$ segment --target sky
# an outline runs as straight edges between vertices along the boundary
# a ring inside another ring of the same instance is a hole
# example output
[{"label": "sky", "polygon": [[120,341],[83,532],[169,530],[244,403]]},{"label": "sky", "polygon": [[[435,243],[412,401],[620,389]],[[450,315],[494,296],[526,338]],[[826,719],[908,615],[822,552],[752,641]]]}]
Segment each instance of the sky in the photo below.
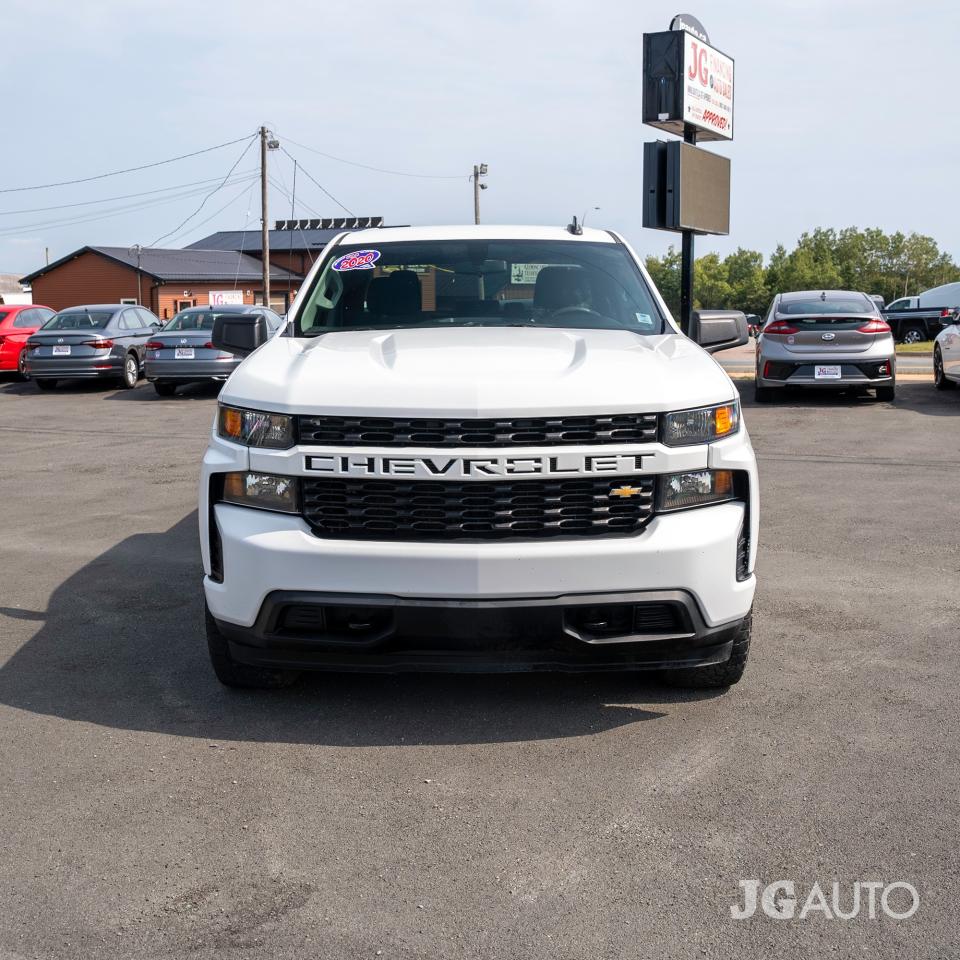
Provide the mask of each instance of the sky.
[{"label": "sky", "polygon": [[[775,3],[701,0],[687,9],[655,0],[482,0],[341,2],[128,0],[3,0],[5,33],[0,82],[7,95],[0,165],[0,273],[25,273],[85,245],[187,245],[219,229],[259,228],[258,149],[242,142],[181,161],[73,186],[12,191],[137,166],[251,136],[262,123],[272,129],[283,148],[271,154],[270,220],[290,217],[294,157],[298,162],[296,217],[345,215],[380,215],[391,225],[472,222],[472,164],[489,164],[481,218],[488,223],[564,224],[587,211],[587,224],[620,230],[642,255],[663,253],[680,236],[642,228],[642,144],[669,136],[641,123],[642,34],[666,29],[674,14],[687,11],[701,20],[714,45],[735,59],[735,140],[706,147],[732,158],[731,234],[697,239],[697,254],[747,247],[768,253],[817,227],[869,226],[927,234],[960,261],[957,175],[960,170],[960,112],[953,79],[960,12],[954,1],[796,0]],[[388,175],[312,152],[415,176]],[[228,184],[209,195],[236,163]]]}]

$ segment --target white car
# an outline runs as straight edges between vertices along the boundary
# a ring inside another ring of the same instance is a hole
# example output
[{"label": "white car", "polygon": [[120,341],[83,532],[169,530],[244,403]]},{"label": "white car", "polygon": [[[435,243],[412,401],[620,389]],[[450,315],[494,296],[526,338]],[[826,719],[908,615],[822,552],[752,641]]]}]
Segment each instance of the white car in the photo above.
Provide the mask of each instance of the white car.
[{"label": "white car", "polygon": [[955,317],[954,322],[944,328],[938,335],[934,343],[933,364],[935,385],[940,390],[955,389],[960,381],[960,317]]},{"label": "white car", "polygon": [[227,685],[261,687],[286,683],[301,670],[663,670],[671,680],[695,686],[725,686],[740,680],[749,649],[759,513],[756,464],[734,384],[708,352],[747,342],[743,314],[700,315],[689,339],[680,333],[637,256],[616,233],[575,228],[466,226],[376,229],[341,234],[328,245],[307,278],[281,335],[270,339],[261,319],[240,316],[218,319],[212,338],[218,348],[247,357],[224,386],[200,481],[200,520],[209,651],[217,677]]}]

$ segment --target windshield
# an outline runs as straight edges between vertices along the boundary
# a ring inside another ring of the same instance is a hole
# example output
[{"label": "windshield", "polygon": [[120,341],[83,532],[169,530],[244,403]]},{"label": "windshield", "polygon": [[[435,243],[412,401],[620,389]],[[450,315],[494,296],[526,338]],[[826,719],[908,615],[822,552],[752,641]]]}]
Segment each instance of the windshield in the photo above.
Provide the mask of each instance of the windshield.
[{"label": "windshield", "polygon": [[621,244],[578,241],[487,240],[385,241],[374,248],[343,244],[332,250],[297,315],[298,336],[314,336],[337,330],[461,326],[511,326],[624,329],[640,334],[662,334],[665,323],[641,274],[627,250]]},{"label": "windshield", "polygon": [[52,317],[41,329],[46,330],[78,330],[103,329],[108,325],[114,312],[109,311],[84,311],[72,310],[59,313]]},{"label": "windshield", "polygon": [[877,310],[877,305],[866,298],[829,298],[823,299],[817,298],[785,301],[781,300],[777,311],[779,315],[850,314],[863,314],[872,313]]},{"label": "windshield", "polygon": [[216,319],[222,316],[237,316],[237,312],[227,314],[204,310],[205,311],[185,311],[176,315],[162,328],[162,332],[173,331],[180,331],[201,330],[208,331],[212,330]]}]

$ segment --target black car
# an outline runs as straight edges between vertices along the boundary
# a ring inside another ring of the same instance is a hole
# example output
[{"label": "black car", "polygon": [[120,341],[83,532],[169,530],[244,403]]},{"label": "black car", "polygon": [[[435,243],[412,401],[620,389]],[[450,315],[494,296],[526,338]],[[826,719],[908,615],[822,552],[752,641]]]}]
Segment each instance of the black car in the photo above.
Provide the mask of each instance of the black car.
[{"label": "black car", "polygon": [[25,349],[24,374],[42,389],[53,389],[59,380],[76,378],[118,380],[123,388],[131,389],[136,386],[142,370],[147,342],[162,325],[158,317],[142,306],[117,304],[100,304],[71,307],[58,312],[28,339]]}]

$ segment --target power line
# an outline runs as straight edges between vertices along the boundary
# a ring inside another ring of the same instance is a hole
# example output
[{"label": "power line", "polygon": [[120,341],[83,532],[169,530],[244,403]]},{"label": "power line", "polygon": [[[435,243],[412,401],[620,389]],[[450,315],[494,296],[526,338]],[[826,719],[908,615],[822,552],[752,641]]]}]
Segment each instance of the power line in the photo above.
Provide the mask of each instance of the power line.
[{"label": "power line", "polygon": [[294,145],[313,153],[338,162],[385,174],[422,179],[445,180],[459,180],[466,179],[466,175],[432,175],[404,172],[382,168],[338,157],[297,142],[286,136],[283,138]]},{"label": "power line", "polygon": [[[353,218],[357,215],[343,204],[316,180],[302,165],[298,163],[299,170],[324,193],[331,200]],[[281,147],[284,153],[292,160],[297,160],[287,151],[285,147]]]},{"label": "power line", "polygon": [[89,177],[24,187],[0,189],[0,194],[38,190],[90,182],[155,167],[215,151],[245,141],[245,137],[168,159]]},{"label": "power line", "polygon": [[150,246],[156,246],[161,241],[179,232],[186,223],[194,217],[202,210],[208,199],[218,192],[227,182],[244,157],[256,138],[255,134],[248,139],[245,147],[224,178],[210,193],[206,195],[196,210],[188,216],[172,230],[156,239]]},{"label": "power line", "polygon": [[[124,205],[89,215],[85,214],[66,218],[62,217],[31,223],[11,225],[0,227],[0,236],[12,236],[23,232],[45,228],[53,229],[80,224],[91,223],[109,219],[127,213],[158,207],[202,194],[206,188],[201,187],[166,196],[157,197],[140,202]],[[257,175],[253,174],[235,178],[231,182],[246,181]]]},{"label": "power line", "polygon": [[188,236],[212,220],[239,199],[245,192],[249,194],[258,178],[255,174],[250,179],[250,186],[244,185],[241,189],[240,193],[235,195],[221,207],[216,210],[208,217],[189,228],[176,234],[172,240],[177,241]]},{"label": "power line", "polygon": [[[5,216],[30,213],[44,212],[54,210],[67,209],[147,196],[178,190],[183,188],[207,185],[216,182],[220,177],[212,178],[175,185],[158,189],[94,200],[36,208],[27,208],[15,210],[0,211],[0,216]],[[238,176],[243,176],[255,174],[255,170],[242,171]]]}]

